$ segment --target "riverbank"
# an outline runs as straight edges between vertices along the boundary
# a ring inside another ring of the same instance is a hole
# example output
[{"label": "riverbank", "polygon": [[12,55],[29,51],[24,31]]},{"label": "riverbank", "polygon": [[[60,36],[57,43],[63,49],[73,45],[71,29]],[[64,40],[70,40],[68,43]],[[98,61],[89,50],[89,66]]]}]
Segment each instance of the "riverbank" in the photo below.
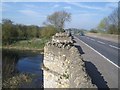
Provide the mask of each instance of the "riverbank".
[{"label": "riverbank", "polygon": [[3,49],[4,47],[7,48],[15,48],[24,49],[22,48],[27,49],[40,49],[44,48],[45,43],[50,39],[48,38],[32,38],[34,39],[22,40],[18,41],[13,43],[9,45],[5,45],[5,47],[3,44]]},{"label": "riverbank", "polygon": [[3,49],[9,49],[13,50],[11,49],[22,50],[29,50],[35,52],[36,51],[40,51],[42,54],[44,51],[44,46],[46,42],[49,42],[47,41],[51,39],[47,38],[43,38],[37,39],[39,38],[36,38],[28,40],[23,40],[16,42],[12,43],[14,44],[2,46]]},{"label": "riverbank", "polygon": [[[24,87],[28,87],[25,85],[27,85],[31,84],[35,77],[32,76],[36,76],[34,75],[36,74],[27,72],[22,73],[23,71],[22,72],[17,69],[18,66],[17,66],[19,62],[25,58],[26,58],[30,59],[28,61],[30,60],[34,62],[33,65],[35,62],[39,65],[37,65],[38,69],[40,66],[40,64],[36,62],[36,59],[31,59],[33,58],[31,57],[38,57],[36,56],[41,55],[39,50],[37,53],[37,51],[35,52],[28,50],[24,50],[8,49],[3,49],[2,52],[3,52],[2,55],[2,76],[3,74],[2,80],[2,84],[3,88],[18,88],[23,86],[24,84]],[[31,68],[24,68],[21,70],[25,70],[27,69],[32,70],[30,69],[33,68],[33,66],[30,66]],[[23,64],[21,64],[27,66],[30,64],[26,64],[26,62]],[[39,61],[42,59],[37,59]],[[34,66],[36,66],[35,64]],[[23,67],[22,65],[21,67]]]},{"label": "riverbank", "polygon": [[[3,71],[2,69],[3,75],[2,80],[3,84],[3,88],[18,88],[23,86],[24,84],[24,87],[30,86],[32,82],[33,85],[34,76],[33,78],[32,75],[33,74],[28,74],[28,72],[24,72],[23,74],[20,72],[16,70],[16,66],[21,59],[21,58],[32,57],[37,57],[35,56],[43,54],[44,50],[44,47],[45,43],[50,39],[46,38],[38,39],[34,38],[36,39],[27,40],[23,40],[16,42],[13,43],[13,44],[5,46],[2,47],[2,65]],[[38,62],[39,66],[37,67],[40,67],[40,65]],[[22,82],[21,79],[24,79]],[[34,62],[37,60],[33,60]],[[27,66],[26,64],[25,66]],[[25,67],[24,69],[26,69]],[[35,75],[34,73],[33,75]]]}]

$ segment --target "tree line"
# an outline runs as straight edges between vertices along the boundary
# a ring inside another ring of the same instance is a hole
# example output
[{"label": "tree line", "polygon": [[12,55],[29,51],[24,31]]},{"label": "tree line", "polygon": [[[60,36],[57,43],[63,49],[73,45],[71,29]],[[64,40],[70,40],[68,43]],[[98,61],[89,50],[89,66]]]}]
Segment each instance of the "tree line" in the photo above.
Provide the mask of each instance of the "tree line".
[{"label": "tree line", "polygon": [[[45,37],[48,38],[54,34],[56,33],[56,29],[52,26],[48,25],[44,27],[41,27],[33,25],[28,25],[18,24],[14,24],[11,20],[7,19],[3,19],[2,22],[2,38],[3,42],[2,43],[6,45],[6,44],[10,44],[17,41],[21,40],[25,40],[35,38],[41,38]],[[49,27],[49,31],[48,29]]]},{"label": "tree line", "polygon": [[111,14],[101,20],[99,24],[96,29],[91,29],[90,33],[91,32],[96,33],[100,32],[101,33],[116,34],[120,34],[120,31],[118,27],[119,25],[118,26],[119,20],[120,20],[118,16],[119,16],[120,12],[118,11],[119,9],[119,7],[114,10],[113,11]]},{"label": "tree line", "polygon": [[35,25],[28,25],[18,24],[14,24],[14,22],[8,19],[3,19],[2,22],[2,38],[3,42],[2,42],[5,46],[6,44],[8,45],[14,42],[21,40],[25,40],[33,38],[42,38],[44,37],[49,38],[57,32],[61,32],[64,31],[65,22],[70,21],[71,17],[71,14],[65,11],[57,11],[55,12],[47,17],[47,21],[45,22],[44,23],[45,26],[44,27],[40,27]]}]

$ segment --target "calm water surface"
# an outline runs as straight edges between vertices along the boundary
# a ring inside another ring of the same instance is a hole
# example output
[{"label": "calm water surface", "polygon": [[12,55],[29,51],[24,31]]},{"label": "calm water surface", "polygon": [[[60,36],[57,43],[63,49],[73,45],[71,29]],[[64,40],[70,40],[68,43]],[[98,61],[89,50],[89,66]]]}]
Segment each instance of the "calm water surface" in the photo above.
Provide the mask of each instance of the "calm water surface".
[{"label": "calm water surface", "polygon": [[40,67],[41,67],[40,65],[42,64],[43,60],[43,55],[38,52],[27,51],[15,50],[3,49],[2,52],[2,70],[3,68],[2,72],[3,78],[2,80],[6,80],[4,79],[9,78],[15,75],[15,73],[13,72],[17,71],[19,73],[24,73],[28,74],[27,73],[33,76],[32,81],[32,82],[28,84],[24,84],[19,87],[28,88],[41,88],[41,87],[43,84],[43,72]]},{"label": "calm water surface", "polygon": [[19,72],[24,73],[30,73],[34,75],[34,79],[33,79],[32,83],[31,83],[28,85],[21,85],[21,87],[27,87],[34,88],[38,88],[42,87],[43,83],[43,72],[40,67],[42,66],[40,66],[43,61],[43,55],[36,55],[38,56],[30,57],[26,57],[19,59],[17,65],[16,63],[16,68]]},{"label": "calm water surface", "polygon": [[40,66],[43,61],[43,55],[36,55],[38,56],[30,57],[26,57],[19,59],[17,65],[16,64],[16,69],[20,72],[26,72],[36,74],[41,74],[41,71]]}]

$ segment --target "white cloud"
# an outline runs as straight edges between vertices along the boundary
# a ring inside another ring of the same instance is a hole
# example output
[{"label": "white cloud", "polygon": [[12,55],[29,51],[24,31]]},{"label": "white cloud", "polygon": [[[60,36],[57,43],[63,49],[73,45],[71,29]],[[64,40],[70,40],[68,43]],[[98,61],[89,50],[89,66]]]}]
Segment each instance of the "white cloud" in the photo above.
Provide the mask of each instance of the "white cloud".
[{"label": "white cloud", "polygon": [[118,7],[118,3],[108,3],[110,4],[106,4],[106,8],[109,9],[114,9]]},{"label": "white cloud", "polygon": [[104,8],[93,6],[85,5],[80,3],[72,2],[66,2],[69,4],[74,5],[81,8],[94,9],[98,10],[102,10]]},{"label": "white cloud", "polygon": [[27,8],[37,9],[40,8],[32,4],[25,4],[23,5]]},{"label": "white cloud", "polygon": [[103,8],[102,6],[103,9],[100,10],[106,12],[111,12],[117,8],[118,7],[118,3],[116,2],[117,3],[114,2],[106,4]]},{"label": "white cloud", "polygon": [[99,15],[100,17],[100,14],[98,13],[84,12],[79,12],[76,14],[71,15],[74,17],[74,16],[77,17],[82,16],[87,17],[90,16],[88,17],[93,17],[94,15],[94,17]]},{"label": "white cloud", "polygon": [[64,9],[71,9],[71,6],[65,6]]},{"label": "white cloud", "polygon": [[29,10],[25,9],[27,10],[19,10],[19,12],[25,15],[33,17],[40,17],[41,16],[40,13],[35,11]]},{"label": "white cloud", "polygon": [[100,7],[96,6],[92,6],[79,3],[75,2],[66,2],[69,4],[77,6],[77,7],[89,9],[102,11],[103,12],[108,12],[109,11],[110,12],[116,8],[118,7],[118,3],[116,2],[111,2],[102,7],[98,6]]},{"label": "white cloud", "polygon": [[60,6],[61,5],[56,4],[52,7],[55,8],[56,8]]}]

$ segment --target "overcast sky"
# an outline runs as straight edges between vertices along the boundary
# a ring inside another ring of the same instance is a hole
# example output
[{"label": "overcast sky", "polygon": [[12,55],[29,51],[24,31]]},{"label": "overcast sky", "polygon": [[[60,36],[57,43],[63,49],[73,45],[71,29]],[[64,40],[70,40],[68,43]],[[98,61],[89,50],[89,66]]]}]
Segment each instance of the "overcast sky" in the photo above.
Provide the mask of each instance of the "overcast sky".
[{"label": "overcast sky", "polygon": [[118,5],[118,3],[112,2],[3,2],[2,5],[2,18],[6,18],[11,20],[16,23],[30,25],[32,24],[35,25],[43,26],[43,22],[46,21],[46,17],[56,11],[65,10],[68,12],[70,12],[72,16],[72,18],[71,22],[67,23],[66,22],[65,28],[81,28],[88,29],[95,28],[97,26],[101,19],[109,15]]}]

